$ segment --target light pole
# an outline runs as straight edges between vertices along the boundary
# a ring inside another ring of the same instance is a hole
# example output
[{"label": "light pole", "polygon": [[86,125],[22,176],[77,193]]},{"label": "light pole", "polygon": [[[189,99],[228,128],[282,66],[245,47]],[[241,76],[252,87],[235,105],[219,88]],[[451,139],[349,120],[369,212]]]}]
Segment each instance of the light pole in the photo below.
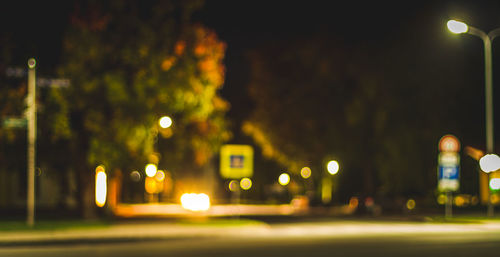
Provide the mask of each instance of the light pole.
[{"label": "light pole", "polygon": [[[494,153],[494,144],[493,121],[493,99],[492,76],[492,54],[491,43],[493,39],[500,35],[500,28],[496,28],[488,33],[486,33],[479,29],[469,26],[461,21],[451,20],[447,22],[448,29],[452,32],[458,34],[466,33],[477,36],[483,40],[484,45],[485,67],[485,101],[486,135],[486,153]],[[489,190],[488,203],[488,209],[487,213],[489,217],[493,216],[494,210],[491,200],[491,193]],[[490,177],[488,176],[488,182]]]},{"label": "light pole", "polygon": [[27,131],[28,142],[27,151],[28,166],[27,169],[27,223],[29,227],[33,227],[35,220],[35,183],[36,139],[36,111],[36,80],[35,76],[36,62],[34,58],[28,59],[28,82],[27,111],[26,113],[28,126]]}]

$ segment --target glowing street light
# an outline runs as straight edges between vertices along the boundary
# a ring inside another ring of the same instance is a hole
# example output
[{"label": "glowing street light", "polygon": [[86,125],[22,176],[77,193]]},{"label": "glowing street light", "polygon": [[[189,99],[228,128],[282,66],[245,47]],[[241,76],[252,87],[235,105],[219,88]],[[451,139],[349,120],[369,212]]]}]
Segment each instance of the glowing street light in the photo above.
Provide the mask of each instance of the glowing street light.
[{"label": "glowing street light", "polygon": [[332,160],[327,163],[327,169],[330,174],[333,175],[337,174],[339,170],[339,165],[337,161],[333,160]]},{"label": "glowing street light", "polygon": [[453,33],[458,34],[465,33],[468,31],[468,27],[467,24],[464,23],[459,21],[454,20],[450,20],[447,22],[447,26],[449,30]]},{"label": "glowing street light", "polygon": [[157,166],[154,164],[148,164],[147,166],[146,164],[145,171],[147,176],[150,177],[154,177],[156,175],[157,171]]},{"label": "glowing street light", "polygon": [[[321,196],[323,204],[327,204],[331,202],[332,198],[333,183],[331,177],[327,175],[324,175],[322,179]],[[336,160],[332,160],[327,163],[327,170],[330,175],[334,175],[338,173],[339,171],[339,164]]]},{"label": "glowing street light", "polygon": [[[496,28],[488,33],[486,33],[481,30],[471,26],[466,25],[465,23],[453,20],[449,20],[447,24],[449,30],[454,33],[467,33],[478,37],[482,39],[484,46],[485,70],[485,94],[486,138],[486,152],[491,153],[495,152],[493,143],[494,141],[493,118],[493,98],[492,65],[492,51],[491,46],[493,39],[500,35],[500,28]],[[491,202],[491,191],[488,203],[488,216],[493,216],[494,208]]]},{"label": "glowing street light", "polygon": [[282,175],[281,173],[278,179],[279,184],[283,186],[285,186],[289,184],[290,180],[290,176],[286,173],[282,173]]},{"label": "glowing street light", "polygon": [[500,169],[500,158],[498,155],[494,154],[485,154],[479,161],[480,167],[484,172],[488,173],[496,171]]},{"label": "glowing street light", "polygon": [[164,116],[160,118],[158,122],[161,128],[167,128],[171,127],[171,126],[173,123],[172,119],[168,116]]}]

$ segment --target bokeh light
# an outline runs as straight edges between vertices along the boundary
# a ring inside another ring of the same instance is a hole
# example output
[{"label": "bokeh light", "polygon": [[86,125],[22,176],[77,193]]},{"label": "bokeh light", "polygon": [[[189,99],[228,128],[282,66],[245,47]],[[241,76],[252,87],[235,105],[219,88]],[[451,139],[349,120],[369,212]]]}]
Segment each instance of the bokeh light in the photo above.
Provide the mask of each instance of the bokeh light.
[{"label": "bokeh light", "polygon": [[352,208],[357,208],[359,204],[359,200],[358,197],[351,197],[349,201],[349,207]]},{"label": "bokeh light", "polygon": [[286,186],[290,181],[290,177],[287,173],[283,173],[279,176],[278,180],[279,184],[283,186]]},{"label": "bokeh light", "polygon": [[334,175],[338,173],[339,169],[339,165],[337,161],[333,160],[332,160],[328,162],[327,167],[328,172],[332,175]]},{"label": "bokeh light", "polygon": [[168,116],[164,116],[159,119],[159,124],[161,128],[169,128],[172,124],[173,123],[171,118]]},{"label": "bokeh light", "polygon": [[140,181],[141,177],[141,175],[139,171],[132,171],[130,174],[130,179],[135,182],[136,182]]},{"label": "bokeh light", "polygon": [[499,190],[500,188],[500,178],[492,178],[489,183],[489,186],[491,190]]},{"label": "bokeh light", "polygon": [[406,203],[406,207],[408,210],[412,210],[416,207],[416,203],[415,200],[410,198]]},{"label": "bokeh light", "polygon": [[302,178],[306,179],[310,177],[312,172],[311,173],[311,169],[308,167],[303,167],[301,170],[300,175],[301,173]]},{"label": "bokeh light", "polygon": [[437,200],[438,204],[443,205],[446,203],[447,199],[446,195],[444,194],[440,194],[437,198]]},{"label": "bokeh light", "polygon": [[447,26],[449,30],[453,33],[457,34],[464,33],[468,31],[468,27],[465,23],[454,20],[451,20],[447,22]]},{"label": "bokeh light", "polygon": [[195,211],[205,211],[209,209],[210,207],[210,201],[209,196],[203,193],[199,194],[193,193],[186,193],[181,196],[181,204],[183,208],[188,210]]},{"label": "bokeh light", "polygon": [[145,171],[147,176],[150,177],[154,177],[156,174],[157,170],[157,166],[154,164],[148,164],[147,166],[146,164]]},{"label": "bokeh light", "polygon": [[103,207],[106,201],[107,189],[107,178],[104,167],[102,166],[98,166],[95,171],[96,171],[95,180],[95,201],[97,206],[99,207]]},{"label": "bokeh light", "polygon": [[159,182],[160,182],[164,181],[165,177],[165,173],[161,170],[158,170],[155,175],[155,179]]},{"label": "bokeh light", "polygon": [[237,180],[231,180],[229,183],[228,187],[231,192],[235,192],[239,190],[239,184]]},{"label": "bokeh light", "polygon": [[485,154],[479,161],[480,167],[484,172],[489,173],[500,169],[500,158],[498,155],[494,154]]},{"label": "bokeh light", "polygon": [[242,180],[241,178],[240,185],[243,190],[249,190],[252,186],[252,182],[250,178],[243,178]]},{"label": "bokeh light", "polygon": [[159,192],[157,182],[153,177],[146,177],[145,182],[145,191],[149,194],[154,194]]}]

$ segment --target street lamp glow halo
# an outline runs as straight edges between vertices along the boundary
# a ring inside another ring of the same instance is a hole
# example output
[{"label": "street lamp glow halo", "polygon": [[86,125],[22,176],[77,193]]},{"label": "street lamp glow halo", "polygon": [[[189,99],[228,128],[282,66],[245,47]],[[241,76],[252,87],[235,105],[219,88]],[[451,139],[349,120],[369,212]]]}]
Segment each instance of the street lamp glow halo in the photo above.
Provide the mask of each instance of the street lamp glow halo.
[{"label": "street lamp glow halo", "polygon": [[157,171],[157,166],[154,164],[147,164],[145,168],[145,172],[148,177],[154,177],[156,175]]},{"label": "street lamp glow halo", "polygon": [[283,173],[279,176],[278,180],[279,184],[283,186],[289,185],[288,184],[290,181],[290,177],[287,173]]},{"label": "street lamp glow halo", "polygon": [[171,118],[168,116],[164,116],[160,118],[159,123],[160,127],[165,128],[169,128],[172,124],[173,123]]},{"label": "street lamp glow halo", "polygon": [[452,33],[459,34],[468,32],[468,26],[466,23],[454,20],[450,20],[447,22],[447,26],[448,28]]},{"label": "street lamp glow halo", "polygon": [[337,161],[333,160],[331,161],[329,161],[327,165],[327,169],[330,174],[333,175],[337,174],[339,170],[339,165]]},{"label": "street lamp glow halo", "polygon": [[479,162],[481,170],[482,170],[487,173],[493,172],[500,169],[500,158],[498,155],[494,154],[485,154],[479,161]]}]

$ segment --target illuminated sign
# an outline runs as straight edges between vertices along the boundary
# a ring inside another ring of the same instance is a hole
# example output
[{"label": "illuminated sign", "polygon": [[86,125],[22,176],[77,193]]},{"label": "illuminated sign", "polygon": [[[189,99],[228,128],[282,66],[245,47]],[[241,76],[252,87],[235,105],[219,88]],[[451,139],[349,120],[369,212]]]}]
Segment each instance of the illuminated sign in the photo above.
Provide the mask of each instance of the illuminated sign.
[{"label": "illuminated sign", "polygon": [[460,149],[460,144],[458,140],[455,136],[451,135],[444,135],[440,140],[438,145],[441,152],[458,152]]},{"label": "illuminated sign", "polygon": [[457,138],[452,135],[445,135],[439,140],[438,147],[440,151],[441,151],[438,156],[438,187],[439,191],[445,192],[456,191],[459,189],[459,171],[460,159],[458,151],[460,150],[460,144]]},{"label": "illuminated sign", "polygon": [[220,173],[223,178],[232,179],[238,179],[246,177],[251,177],[253,174],[253,148],[248,145],[224,145],[221,147],[220,158]]}]

